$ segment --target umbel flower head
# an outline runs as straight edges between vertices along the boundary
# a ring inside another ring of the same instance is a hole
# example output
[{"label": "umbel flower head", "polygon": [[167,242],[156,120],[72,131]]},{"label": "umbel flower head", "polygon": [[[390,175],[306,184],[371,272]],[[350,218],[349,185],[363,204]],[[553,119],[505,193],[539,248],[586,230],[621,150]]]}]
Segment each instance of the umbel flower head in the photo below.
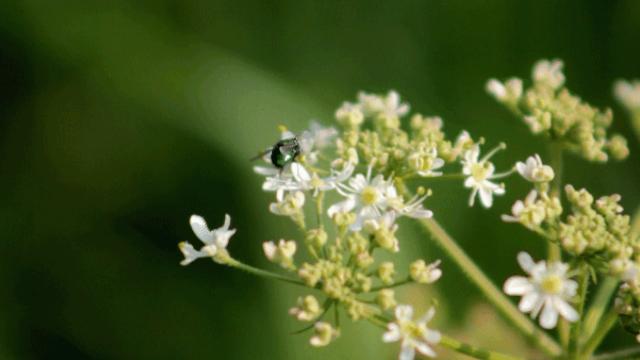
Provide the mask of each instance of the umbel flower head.
[{"label": "umbel flower head", "polygon": [[210,230],[204,218],[198,215],[192,215],[190,219],[190,224],[193,231],[196,236],[204,245],[200,250],[196,250],[189,242],[183,242],[179,243],[179,247],[185,258],[180,264],[184,266],[189,264],[199,258],[206,257],[211,257],[217,262],[224,263],[228,255],[226,248],[231,237],[237,230],[229,228],[231,219],[229,215],[225,215],[225,221],[223,226],[214,230]]},{"label": "umbel flower head", "polygon": [[568,302],[576,295],[578,283],[568,278],[568,265],[560,262],[555,262],[548,264],[544,261],[535,262],[527,252],[520,252],[517,258],[520,266],[530,277],[516,276],[509,277],[504,285],[504,291],[509,295],[516,295],[522,297],[518,306],[523,313],[530,313],[532,318],[536,318],[540,313],[539,324],[546,329],[550,329],[556,326],[559,315],[571,322],[577,321],[579,317],[578,313]]},{"label": "umbel flower head", "polygon": [[408,305],[398,305],[395,309],[395,321],[388,324],[387,331],[383,335],[383,342],[394,342],[401,341],[401,351],[399,355],[399,360],[413,360],[416,351],[423,355],[435,358],[436,354],[431,346],[440,342],[441,336],[439,332],[428,327],[427,324],[435,316],[435,310],[432,306],[422,317],[417,320],[413,320],[413,308]]}]

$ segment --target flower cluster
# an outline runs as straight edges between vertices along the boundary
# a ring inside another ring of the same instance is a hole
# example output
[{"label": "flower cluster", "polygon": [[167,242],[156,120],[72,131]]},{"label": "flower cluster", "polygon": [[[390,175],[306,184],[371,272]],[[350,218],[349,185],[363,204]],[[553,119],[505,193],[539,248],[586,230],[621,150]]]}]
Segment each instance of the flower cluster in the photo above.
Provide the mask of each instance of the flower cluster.
[{"label": "flower cluster", "polygon": [[591,161],[603,162],[608,160],[610,154],[614,159],[623,159],[629,154],[625,139],[619,135],[607,136],[607,130],[611,125],[613,117],[611,109],[600,110],[590,105],[571,93],[565,86],[565,76],[563,72],[563,63],[559,60],[541,60],[535,64],[532,74],[533,83],[528,89],[523,89],[523,80],[516,78],[512,78],[503,83],[495,79],[491,79],[487,84],[487,90],[490,94],[520,117],[529,127],[533,134],[545,134],[549,139],[560,142],[569,150]]}]

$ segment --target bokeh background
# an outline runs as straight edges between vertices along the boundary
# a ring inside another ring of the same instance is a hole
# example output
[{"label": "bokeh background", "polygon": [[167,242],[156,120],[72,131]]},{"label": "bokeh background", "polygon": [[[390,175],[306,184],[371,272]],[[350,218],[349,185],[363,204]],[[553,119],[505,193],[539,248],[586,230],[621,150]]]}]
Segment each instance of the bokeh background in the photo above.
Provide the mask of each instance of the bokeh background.
[{"label": "bokeh background", "polygon": [[[4,2],[0,9],[0,185],[0,359],[300,359],[394,359],[398,346],[380,343],[380,331],[366,324],[346,325],[341,338],[328,349],[312,350],[307,343],[309,335],[289,335],[300,327],[286,314],[301,290],[254,277],[201,260],[183,269],[176,243],[194,238],[188,225],[189,214],[200,213],[217,226],[228,211],[238,232],[230,244],[231,253],[246,262],[272,268],[263,258],[260,243],[265,240],[297,236],[294,228],[285,220],[266,213],[272,194],[263,193],[247,159],[277,139],[276,125],[284,123],[294,130],[303,129],[312,118],[330,124],[336,107],[362,90],[382,93],[394,88],[420,113],[442,116],[452,137],[464,128],[494,144],[504,140],[511,147],[495,159],[501,169],[535,151],[546,155],[542,140],[530,137],[524,125],[495,103],[483,90],[488,77],[529,76],[531,65],[539,58],[563,58],[570,89],[600,107],[612,106],[617,116],[613,128],[629,137],[632,156],[627,161],[602,166],[567,157],[566,182],[588,187],[596,194],[620,193],[629,212],[639,203],[640,149],[630,133],[626,116],[612,99],[611,88],[614,79],[640,77],[640,1],[286,1],[149,0],[133,1],[47,1],[21,0]],[[515,179],[490,211],[466,207],[467,192],[460,183],[434,182],[435,195],[428,202],[439,220],[498,284],[518,270],[514,255],[525,248],[538,257],[545,253],[540,241],[518,226],[501,224],[499,216],[528,191],[526,183]],[[477,291],[423,233],[405,223],[403,260],[443,258],[444,278],[432,289],[406,287],[400,298],[424,307],[435,297],[440,305],[436,326],[460,338],[508,352],[525,352],[527,347],[482,300]],[[619,330],[608,336],[605,349],[634,343],[632,337]],[[445,359],[457,356],[440,350]]]}]

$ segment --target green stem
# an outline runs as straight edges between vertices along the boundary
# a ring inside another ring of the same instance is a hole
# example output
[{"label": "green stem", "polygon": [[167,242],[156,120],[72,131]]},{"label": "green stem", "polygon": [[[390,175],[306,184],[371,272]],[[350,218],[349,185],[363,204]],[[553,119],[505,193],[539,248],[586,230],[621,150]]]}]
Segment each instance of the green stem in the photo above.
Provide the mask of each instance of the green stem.
[{"label": "green stem", "polygon": [[640,354],[640,347],[635,347],[626,349],[610,353],[600,354],[592,358],[592,360],[622,360],[637,359]]},{"label": "green stem", "polygon": [[584,324],[581,336],[581,342],[584,343],[591,337],[599,324],[603,315],[609,306],[610,300],[618,286],[618,280],[611,277],[606,277],[602,282],[586,315],[584,318]]},{"label": "green stem", "polygon": [[523,359],[515,357],[495,352],[486,350],[467,344],[466,344],[442,334],[441,339],[439,344],[442,346],[477,359],[494,360],[518,360]]},{"label": "green stem", "polygon": [[595,330],[593,334],[587,341],[582,352],[584,358],[586,359],[590,358],[609,332],[613,326],[617,323],[618,315],[614,308],[611,308],[602,320],[599,325]]},{"label": "green stem", "polygon": [[263,277],[277,280],[309,288],[304,282],[284,276],[264,270],[250,266],[230,257],[225,264],[231,267],[239,269],[251,274]]},{"label": "green stem", "polygon": [[634,214],[632,219],[630,233],[632,237],[635,236],[640,235],[640,205],[636,210]]},{"label": "green stem", "polygon": [[[562,144],[553,141],[549,146],[550,162],[555,174],[554,178],[551,183],[550,194],[551,197],[556,197],[560,198],[560,194],[562,185],[563,169],[563,161]],[[559,261],[561,258],[561,251],[558,244],[553,242],[548,242],[548,252],[547,261]]]},{"label": "green stem", "polygon": [[431,219],[420,220],[420,224],[429,232],[434,240],[441,246],[463,271],[466,275],[498,310],[505,317],[521,332],[529,338],[547,354],[554,357],[560,355],[562,351],[561,347],[549,336],[544,332],[538,329],[534,323],[527,317],[520,312],[503,294],[468,256],[464,251],[446,232],[435,220]]},{"label": "green stem", "polygon": [[571,326],[569,349],[569,354],[571,358],[578,359],[580,354],[579,347],[579,340],[580,338],[584,307],[589,280],[589,275],[587,265],[583,264],[580,268],[578,282],[579,288],[578,288],[577,311],[579,316],[578,320]]},{"label": "green stem", "polygon": [[389,285],[383,285],[375,287],[370,288],[370,292],[373,292],[378,291],[384,289],[392,288],[404,285],[408,283],[412,282],[412,279],[409,277],[405,279],[394,283]]}]

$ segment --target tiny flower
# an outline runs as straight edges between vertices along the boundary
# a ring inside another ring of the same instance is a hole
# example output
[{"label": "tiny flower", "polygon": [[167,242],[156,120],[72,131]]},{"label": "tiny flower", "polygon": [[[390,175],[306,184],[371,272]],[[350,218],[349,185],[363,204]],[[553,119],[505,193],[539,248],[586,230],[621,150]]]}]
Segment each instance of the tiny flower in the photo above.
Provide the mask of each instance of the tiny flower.
[{"label": "tiny flower", "polygon": [[442,275],[442,271],[439,267],[441,262],[438,260],[428,265],[426,264],[424,260],[421,259],[414,262],[410,265],[410,275],[412,279],[416,282],[425,284],[429,284],[433,283],[439,279]]},{"label": "tiny flower", "polygon": [[223,263],[228,254],[226,250],[229,240],[237,230],[229,228],[231,219],[229,215],[225,215],[225,221],[223,226],[214,230],[210,230],[205,220],[200,216],[196,215],[192,215],[190,219],[190,224],[193,231],[196,236],[204,245],[200,250],[196,250],[189,242],[180,242],[179,247],[185,258],[181,263],[184,267],[199,258],[206,257],[211,257],[218,262]]},{"label": "tiny flower", "polygon": [[356,231],[361,229],[363,224],[366,220],[375,219],[383,215],[388,206],[387,199],[390,197],[396,197],[396,191],[394,186],[389,180],[385,180],[382,175],[378,175],[372,179],[372,167],[370,164],[366,177],[359,173],[349,180],[348,185],[342,184],[337,184],[337,190],[347,199],[329,207],[328,212],[329,217],[333,217],[338,213],[342,213],[355,212],[357,216],[356,221],[351,226],[352,230]]},{"label": "tiny flower", "polygon": [[362,124],[364,120],[364,115],[360,104],[355,104],[347,102],[344,102],[341,107],[336,110],[335,116],[338,122],[344,126],[350,128],[356,128]]},{"label": "tiny flower", "polygon": [[569,300],[576,295],[578,283],[568,278],[568,265],[560,262],[556,262],[548,264],[544,261],[534,262],[530,255],[521,251],[518,255],[518,263],[530,277],[516,276],[509,277],[503,286],[506,294],[511,295],[522,296],[518,308],[525,313],[531,313],[531,317],[535,318],[541,313],[539,323],[544,329],[550,329],[556,326],[559,315],[571,322],[577,321],[579,316],[576,310],[569,304]]},{"label": "tiny flower", "polygon": [[636,80],[632,82],[628,82],[623,80],[618,80],[614,85],[614,93],[618,101],[624,105],[629,111],[636,111],[640,110],[640,81]]},{"label": "tiny flower", "polygon": [[549,166],[543,164],[541,159],[537,153],[535,155],[528,157],[525,162],[516,162],[516,168],[517,172],[526,180],[534,183],[539,182],[548,182],[553,180],[555,174],[553,169]]},{"label": "tiny flower", "polygon": [[298,137],[301,153],[305,155],[309,163],[316,163],[317,161],[319,151],[325,148],[331,144],[333,139],[337,136],[338,132],[334,127],[324,127],[316,121],[312,121],[308,130],[306,130]]},{"label": "tiny flower", "polygon": [[361,104],[366,115],[376,116],[380,118],[389,119],[398,119],[405,115],[409,112],[409,105],[405,103],[401,103],[399,94],[394,90],[388,92],[387,96],[383,97],[376,95],[361,93],[358,96],[360,104]]},{"label": "tiny flower", "polygon": [[283,196],[278,194],[277,202],[271,203],[269,208],[271,212],[277,215],[290,216],[295,216],[300,215],[305,202],[305,197],[303,192],[299,191],[294,192],[290,192]]},{"label": "tiny flower", "polygon": [[427,323],[432,319],[435,314],[435,310],[432,306],[424,316],[416,321],[413,320],[413,308],[408,305],[398,305],[395,310],[396,321],[388,324],[387,327],[388,331],[383,334],[383,342],[396,342],[401,340],[401,351],[399,355],[399,360],[413,360],[416,350],[423,355],[435,358],[436,354],[431,345],[439,343],[441,338],[440,333],[427,327]]},{"label": "tiny flower", "polygon": [[422,177],[428,177],[441,176],[443,172],[435,171],[443,167],[445,163],[443,159],[436,157],[438,156],[436,148],[432,147],[425,149],[421,147],[418,151],[413,152],[408,158],[409,166],[416,171],[417,174]]},{"label": "tiny flower", "polygon": [[468,176],[463,185],[468,188],[473,188],[469,200],[469,207],[474,205],[476,195],[479,194],[482,205],[486,208],[491,208],[493,201],[493,195],[501,195],[505,193],[504,187],[489,180],[499,177],[494,175],[495,169],[494,165],[487,160],[500,148],[496,148],[483,158],[479,160],[480,151],[479,146],[476,145],[465,152],[462,162],[463,166],[463,174]]},{"label": "tiny flower", "polygon": [[559,60],[539,60],[534,66],[532,76],[533,80],[537,83],[545,84],[553,89],[558,89],[563,85],[565,81],[565,77],[562,71],[563,66],[563,62]]},{"label": "tiny flower", "polygon": [[491,79],[487,82],[486,87],[487,92],[488,92],[500,102],[511,103],[516,103],[521,98],[523,91],[523,87],[522,80],[517,78],[512,78],[508,80],[503,84],[499,81],[495,79]]},{"label": "tiny flower", "polygon": [[502,215],[502,220],[506,222],[518,222],[529,228],[534,228],[539,226],[545,220],[546,212],[544,205],[537,203],[538,192],[536,190],[532,190],[525,199],[525,201],[517,200],[512,207],[512,215]]},{"label": "tiny flower", "polygon": [[282,267],[292,269],[296,267],[293,264],[293,257],[297,249],[296,242],[291,240],[287,241],[281,239],[277,245],[271,241],[263,243],[263,248],[265,255],[267,259],[273,262],[281,265]]},{"label": "tiny flower", "polygon": [[289,314],[293,316],[300,321],[312,321],[317,318],[321,314],[323,310],[316,298],[311,295],[303,297],[299,297],[297,302],[297,306],[290,309]]},{"label": "tiny flower", "polygon": [[315,335],[310,338],[310,344],[315,347],[321,347],[326,346],[334,339],[339,335],[339,331],[333,328],[329,323],[323,322],[317,322],[314,327]]},{"label": "tiny flower", "polygon": [[366,220],[364,226],[365,231],[373,236],[374,241],[382,248],[394,252],[399,252],[399,243],[395,235],[398,228],[398,226],[395,222],[395,212],[388,212],[381,216],[373,219]]}]

